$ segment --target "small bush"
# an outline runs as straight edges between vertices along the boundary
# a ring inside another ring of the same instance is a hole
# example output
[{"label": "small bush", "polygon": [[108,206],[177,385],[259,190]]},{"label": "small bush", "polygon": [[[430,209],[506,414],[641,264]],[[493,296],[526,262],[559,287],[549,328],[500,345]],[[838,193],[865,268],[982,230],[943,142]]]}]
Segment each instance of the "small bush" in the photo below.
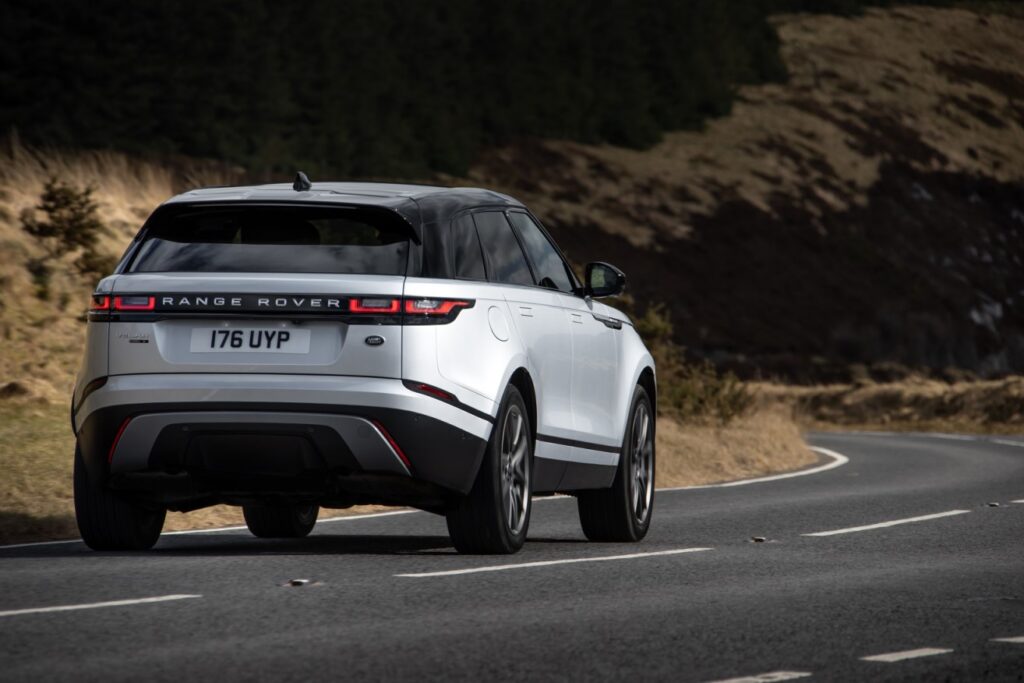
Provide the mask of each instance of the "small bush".
[{"label": "small bush", "polygon": [[[659,412],[687,421],[711,420],[725,424],[748,413],[754,402],[754,395],[732,372],[719,373],[709,361],[685,362],[683,349],[673,341],[673,329],[669,314],[662,303],[647,306],[643,316],[633,316],[635,327],[647,345],[656,362],[659,393]],[[632,300],[623,300],[624,307],[632,308]]]},{"label": "small bush", "polygon": [[[81,251],[75,262],[76,269],[83,275],[93,274],[104,275],[113,268],[112,259],[99,253],[97,249],[99,235],[105,228],[98,215],[98,208],[93,198],[93,188],[78,189],[52,176],[46,183],[38,205],[21,213],[22,229],[35,238],[43,247],[46,252],[46,258],[34,260],[30,267],[41,298],[46,298],[51,267],[50,263],[72,252]],[[39,220],[39,213],[46,215],[43,220]]]}]

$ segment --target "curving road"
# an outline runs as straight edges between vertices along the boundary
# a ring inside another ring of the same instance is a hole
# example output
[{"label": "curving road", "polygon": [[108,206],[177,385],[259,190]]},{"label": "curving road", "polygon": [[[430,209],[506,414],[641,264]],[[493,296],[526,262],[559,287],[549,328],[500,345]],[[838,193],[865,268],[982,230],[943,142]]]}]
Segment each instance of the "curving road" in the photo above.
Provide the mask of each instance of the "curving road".
[{"label": "curving road", "polygon": [[[571,498],[537,501],[528,545],[519,555],[498,558],[457,556],[448,545],[443,518],[421,513],[396,513],[322,523],[303,541],[257,541],[241,530],[166,536],[147,554],[93,554],[77,542],[0,548],[0,680],[236,679],[261,680],[416,679],[549,679],[782,680],[811,677],[824,680],[1024,680],[1024,439],[817,433],[811,443],[847,457],[849,462],[818,473],[743,485],[658,492],[653,532],[639,545],[590,544],[583,540]],[[287,586],[289,579],[309,579],[307,585]],[[842,463],[836,456],[823,456],[823,463]]]}]

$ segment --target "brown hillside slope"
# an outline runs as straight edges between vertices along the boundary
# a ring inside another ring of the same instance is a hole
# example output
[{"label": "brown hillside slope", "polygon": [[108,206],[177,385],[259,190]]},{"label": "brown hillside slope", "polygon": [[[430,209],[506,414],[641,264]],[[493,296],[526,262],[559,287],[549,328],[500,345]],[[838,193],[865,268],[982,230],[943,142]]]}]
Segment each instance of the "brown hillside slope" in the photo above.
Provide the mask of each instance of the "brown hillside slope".
[{"label": "brown hillside slope", "polygon": [[654,149],[643,152],[558,142],[529,142],[496,151],[481,160],[470,176],[473,183],[502,187],[528,201],[542,215],[576,261],[606,258],[626,269],[639,300],[664,300],[670,305],[680,343],[742,373],[798,379],[848,379],[849,364],[892,361],[933,370],[955,365],[988,375],[1024,368],[1024,19],[954,10],[902,8],[870,11],[861,17],[789,16],[775,19],[791,78],[786,84],[742,88],[732,115],[710,123],[705,131],[673,133]]}]

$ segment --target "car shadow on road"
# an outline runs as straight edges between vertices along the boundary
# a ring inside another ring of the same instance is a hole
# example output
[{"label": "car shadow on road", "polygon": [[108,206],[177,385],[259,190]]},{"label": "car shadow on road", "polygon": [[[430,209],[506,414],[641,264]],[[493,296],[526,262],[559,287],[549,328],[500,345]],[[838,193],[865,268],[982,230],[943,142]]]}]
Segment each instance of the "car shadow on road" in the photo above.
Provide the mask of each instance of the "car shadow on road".
[{"label": "car shadow on road", "polygon": [[[237,557],[279,555],[412,555],[432,556],[459,555],[446,535],[380,535],[318,534],[300,539],[257,539],[244,532],[234,534],[163,536],[152,550],[137,552],[114,552],[92,551],[80,543],[18,548],[6,552],[0,551],[0,558],[62,558],[107,557],[111,558],[210,557]],[[533,544],[580,544],[588,541],[577,538],[528,538],[526,549]]]}]

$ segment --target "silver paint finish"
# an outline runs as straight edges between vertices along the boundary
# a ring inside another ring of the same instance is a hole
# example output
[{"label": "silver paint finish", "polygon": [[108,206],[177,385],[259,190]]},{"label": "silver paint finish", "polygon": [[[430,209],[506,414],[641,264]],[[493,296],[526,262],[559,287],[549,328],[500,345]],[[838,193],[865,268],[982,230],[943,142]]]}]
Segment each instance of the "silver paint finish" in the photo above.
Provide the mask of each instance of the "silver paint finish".
[{"label": "silver paint finish", "polygon": [[489,438],[492,424],[457,407],[432,397],[410,391],[397,379],[354,377],[336,377],[319,375],[183,373],[112,376],[106,385],[89,396],[76,416],[78,428],[94,410],[111,406],[130,405],[140,413],[145,413],[149,404],[156,410],[161,403],[193,403],[200,411],[205,403],[252,403],[255,410],[260,410],[259,403],[279,403],[336,406],[379,407],[410,411],[438,419],[485,440]]},{"label": "silver paint finish", "polygon": [[[302,403],[316,405],[381,407],[415,411],[443,420],[483,439],[489,438],[493,424],[438,399],[408,391],[400,379],[429,383],[455,395],[461,403],[494,418],[500,398],[514,373],[525,369],[536,393],[538,434],[608,447],[621,448],[629,416],[631,394],[645,368],[653,368],[653,360],[626,316],[603,303],[538,287],[509,286],[488,282],[367,275],[244,273],[141,273],[110,276],[99,283],[97,292],[206,295],[238,293],[346,295],[466,298],[476,302],[449,324],[393,326],[350,325],[329,319],[306,320],[237,318],[170,319],[155,323],[127,322],[89,324],[85,357],[76,390],[76,400],[88,380],[110,374],[108,384],[87,399],[76,417],[76,427],[96,408],[114,405],[144,406],[170,402]],[[415,198],[438,192],[437,188],[365,183],[315,183],[309,192],[295,193],[289,185],[198,190],[170,200],[359,202],[393,209],[401,199],[407,215],[415,215]],[[310,329],[312,349],[308,355],[262,353],[192,353],[188,345],[192,327],[215,325],[229,328]],[[536,441],[537,457],[600,465],[617,465],[619,453]],[[611,329],[594,318],[595,314],[624,322],[621,329]],[[387,343],[373,347],[363,341],[374,334],[384,337]]]}]

